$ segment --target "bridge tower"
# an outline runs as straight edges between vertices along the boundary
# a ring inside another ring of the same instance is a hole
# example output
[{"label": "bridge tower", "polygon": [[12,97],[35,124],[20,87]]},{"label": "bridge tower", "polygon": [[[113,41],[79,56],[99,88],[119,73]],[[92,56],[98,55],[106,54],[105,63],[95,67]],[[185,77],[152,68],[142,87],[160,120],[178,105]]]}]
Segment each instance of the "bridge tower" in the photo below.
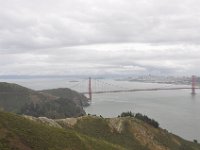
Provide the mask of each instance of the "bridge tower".
[{"label": "bridge tower", "polygon": [[193,74],[192,79],[192,95],[195,95],[196,94],[195,90],[196,82],[196,78]]},{"label": "bridge tower", "polygon": [[89,97],[89,101],[92,101],[92,84],[91,77],[89,77],[88,90]]}]

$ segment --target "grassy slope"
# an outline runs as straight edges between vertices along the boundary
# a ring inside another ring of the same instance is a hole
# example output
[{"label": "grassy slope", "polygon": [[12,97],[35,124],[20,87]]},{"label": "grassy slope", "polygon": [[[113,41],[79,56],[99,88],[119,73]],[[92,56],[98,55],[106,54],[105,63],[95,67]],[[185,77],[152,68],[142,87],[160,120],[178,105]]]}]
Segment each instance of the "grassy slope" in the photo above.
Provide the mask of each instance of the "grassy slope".
[{"label": "grassy slope", "polygon": [[200,145],[189,142],[168,132],[165,130],[159,128],[155,128],[139,120],[132,118],[118,118],[119,122],[116,124],[117,128],[120,126],[124,129],[120,132],[115,131],[117,130],[111,130],[109,126],[109,121],[110,123],[111,119],[106,119],[91,117],[85,117],[81,119],[80,119],[76,125],[74,126],[75,130],[79,132],[87,135],[93,137],[105,140],[112,143],[121,145],[123,147],[130,150],[145,150],[149,149],[154,150],[160,149],[158,150],[163,150],[167,149],[172,150],[200,150]]},{"label": "grassy slope", "polygon": [[[117,121],[115,120],[116,129],[111,127],[110,123],[113,119],[106,119],[94,117],[83,117],[79,119],[76,125],[70,128],[58,121],[64,128],[59,128],[51,127],[41,123],[28,120],[23,117],[14,114],[2,112],[0,110],[0,150],[9,150],[13,149],[28,150],[103,150],[160,150],[200,150],[200,145],[189,142],[182,139],[162,129],[157,129],[143,122],[136,119],[130,118],[118,118]],[[120,132],[116,128],[121,127]]]},{"label": "grassy slope", "polygon": [[19,116],[13,114],[2,112],[0,112],[0,149],[3,150],[19,149],[28,150],[32,149],[33,150],[89,150],[103,150],[101,149],[108,150],[123,150],[123,148],[119,146],[110,143],[103,140],[101,140],[87,136],[72,130],[62,129],[51,127],[35,122],[31,121]]},{"label": "grassy slope", "polygon": [[92,137],[99,138],[110,142],[116,144],[118,144],[126,148],[126,149],[141,150],[148,150],[148,148],[139,143],[137,139],[134,137],[126,126],[126,124],[124,124],[124,130],[120,133],[116,131],[110,129],[110,128],[107,121],[105,119],[99,118],[93,118],[87,117],[78,121],[78,122],[75,126],[75,130],[80,132],[81,133],[88,135]]}]

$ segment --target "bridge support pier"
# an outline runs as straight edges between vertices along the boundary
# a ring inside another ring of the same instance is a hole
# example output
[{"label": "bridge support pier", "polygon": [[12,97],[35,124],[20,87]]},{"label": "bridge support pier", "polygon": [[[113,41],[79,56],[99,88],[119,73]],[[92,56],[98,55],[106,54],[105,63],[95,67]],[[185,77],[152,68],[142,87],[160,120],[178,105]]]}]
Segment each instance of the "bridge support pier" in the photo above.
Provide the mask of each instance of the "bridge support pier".
[{"label": "bridge support pier", "polygon": [[89,99],[87,100],[92,101],[92,84],[91,77],[89,77],[88,89]]},{"label": "bridge support pier", "polygon": [[196,83],[196,78],[193,74],[192,79],[192,93],[190,94],[195,95],[196,93],[195,89]]}]

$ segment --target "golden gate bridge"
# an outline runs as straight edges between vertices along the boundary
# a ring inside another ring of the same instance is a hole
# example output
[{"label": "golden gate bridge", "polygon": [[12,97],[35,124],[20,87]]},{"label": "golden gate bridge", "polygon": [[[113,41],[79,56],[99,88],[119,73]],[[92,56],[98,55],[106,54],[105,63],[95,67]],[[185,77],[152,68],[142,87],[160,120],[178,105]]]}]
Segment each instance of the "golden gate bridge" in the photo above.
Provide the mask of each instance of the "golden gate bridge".
[{"label": "golden gate bridge", "polygon": [[[113,93],[131,92],[153,91],[157,91],[174,90],[186,90],[191,89],[191,94],[194,95],[196,94],[196,89],[200,89],[200,87],[196,85],[196,76],[193,75],[191,79],[191,86],[185,86],[181,85],[181,87],[173,87],[171,87],[175,85],[171,84],[163,87],[147,88],[130,88],[124,87],[111,83],[105,82],[99,79],[92,79],[90,76],[89,79],[86,79],[70,87],[69,88],[73,89],[84,95],[88,95],[88,100],[92,102],[92,98],[93,94]],[[87,85],[83,85],[85,81]],[[112,87],[113,88],[108,88],[108,87]],[[87,91],[84,90],[88,89],[87,90]],[[81,91],[80,89],[81,87]]]}]

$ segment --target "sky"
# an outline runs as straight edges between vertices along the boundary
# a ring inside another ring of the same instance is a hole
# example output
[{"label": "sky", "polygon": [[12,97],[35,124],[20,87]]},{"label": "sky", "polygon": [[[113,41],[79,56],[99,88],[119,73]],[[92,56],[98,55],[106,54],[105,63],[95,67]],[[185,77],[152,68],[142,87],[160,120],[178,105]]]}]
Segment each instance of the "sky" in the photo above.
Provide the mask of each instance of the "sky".
[{"label": "sky", "polygon": [[125,75],[129,76],[134,75],[176,75],[181,76],[200,75],[200,1],[198,0],[99,0],[5,0],[0,0],[0,75],[86,75],[91,76]]}]

